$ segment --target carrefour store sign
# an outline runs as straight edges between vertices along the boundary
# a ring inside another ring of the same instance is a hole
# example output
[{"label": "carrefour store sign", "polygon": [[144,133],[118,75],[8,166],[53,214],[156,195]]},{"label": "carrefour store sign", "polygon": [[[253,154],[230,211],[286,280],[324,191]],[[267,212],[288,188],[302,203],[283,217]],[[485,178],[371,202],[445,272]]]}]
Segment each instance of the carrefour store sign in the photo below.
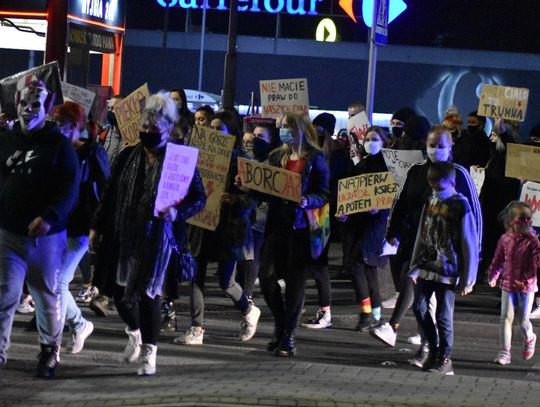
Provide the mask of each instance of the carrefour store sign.
[{"label": "carrefour store sign", "polygon": [[[277,13],[285,12],[292,15],[318,15],[316,8],[318,3],[324,0],[238,0],[238,11],[260,12]],[[185,9],[202,9],[205,1],[207,2],[207,9],[228,10],[225,0],[156,0],[159,5],[163,7],[179,7]]]}]

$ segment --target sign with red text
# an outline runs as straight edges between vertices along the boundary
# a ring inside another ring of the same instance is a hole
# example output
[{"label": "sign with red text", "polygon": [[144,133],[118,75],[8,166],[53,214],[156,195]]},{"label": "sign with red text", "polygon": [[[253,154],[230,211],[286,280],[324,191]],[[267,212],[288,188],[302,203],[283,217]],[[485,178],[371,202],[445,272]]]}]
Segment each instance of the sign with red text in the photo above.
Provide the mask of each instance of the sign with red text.
[{"label": "sign with red text", "polygon": [[308,82],[306,78],[298,78],[296,79],[266,80],[260,81],[260,89],[262,113],[262,117],[279,117],[288,112],[304,113],[308,113],[309,109]]},{"label": "sign with red text", "polygon": [[347,120],[347,131],[349,139],[350,145],[350,157],[353,161],[355,165],[359,163],[361,159],[361,151],[363,151],[362,144],[368,129],[371,125],[369,121],[368,117],[365,111],[362,111]]},{"label": "sign with red text", "polygon": [[387,168],[392,174],[395,180],[399,185],[403,185],[405,181],[408,170],[414,164],[423,160],[423,156],[421,150],[402,150],[384,149],[383,147],[382,152]]},{"label": "sign with red text", "polygon": [[520,88],[483,84],[477,111],[480,116],[492,117],[495,118],[499,117],[508,120],[524,121],[526,113],[529,95],[529,89],[525,88]]},{"label": "sign with red text", "polygon": [[125,144],[129,146],[135,145],[139,143],[140,120],[142,111],[143,111],[146,104],[146,101],[149,96],[149,90],[146,83],[130,94],[115,106],[114,110],[122,138],[123,138]]},{"label": "sign with red text", "polygon": [[198,126],[194,126],[192,131],[190,145],[198,149],[199,151],[198,169],[202,179],[207,197],[205,208],[188,220],[188,223],[209,230],[214,231],[219,223],[221,204],[221,197],[227,186],[228,173],[230,165],[232,152],[235,144],[235,137],[212,129]]},{"label": "sign with red text", "polygon": [[238,173],[242,182],[242,186],[254,190],[291,201],[301,203],[301,189],[302,183],[300,174],[277,167],[251,160],[238,157]]},{"label": "sign with red text", "polygon": [[170,207],[178,205],[184,199],[188,192],[192,181],[197,164],[198,152],[196,148],[170,143],[167,146],[155,202],[154,216],[158,217],[159,213]]},{"label": "sign with red text", "polygon": [[528,181],[522,185],[520,200],[527,203],[531,206],[533,215],[532,218],[533,226],[540,227],[540,183]]},{"label": "sign with red text", "polygon": [[378,173],[370,173],[338,180],[338,199],[336,216],[348,215],[361,212],[365,212],[374,209],[387,209],[391,208],[394,197],[399,188],[390,172],[382,172]]},{"label": "sign with red text", "polygon": [[507,151],[505,173],[507,177],[515,178],[540,182],[540,148],[535,146],[530,146],[521,144],[509,143],[507,145]]}]

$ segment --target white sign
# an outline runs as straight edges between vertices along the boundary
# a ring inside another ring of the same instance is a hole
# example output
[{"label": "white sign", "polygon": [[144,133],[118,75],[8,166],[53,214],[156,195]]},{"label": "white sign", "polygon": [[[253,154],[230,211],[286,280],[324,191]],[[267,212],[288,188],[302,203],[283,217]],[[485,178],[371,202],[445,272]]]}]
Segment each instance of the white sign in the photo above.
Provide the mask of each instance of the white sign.
[{"label": "white sign", "polygon": [[307,113],[309,109],[308,83],[306,78],[299,78],[295,79],[267,80],[260,81],[260,89],[262,112],[262,117],[279,117],[288,112]]},{"label": "white sign", "polygon": [[524,183],[521,190],[520,200],[529,204],[532,208],[533,216],[532,220],[535,227],[540,227],[540,183],[528,181],[529,182]]},{"label": "white sign", "polygon": [[476,166],[471,166],[470,169],[470,173],[473,180],[475,184],[478,195],[480,195],[481,190],[484,183],[485,177],[485,168],[483,168]]},{"label": "white sign", "polygon": [[61,84],[62,93],[65,101],[71,101],[81,105],[84,109],[87,116],[90,111],[96,94],[95,93],[84,88],[73,85],[62,81]]},{"label": "white sign", "polygon": [[198,155],[198,149],[191,147],[168,143],[167,145],[165,157],[159,183],[154,212],[154,216],[158,216],[160,212],[172,206],[176,206],[184,199],[187,194],[197,165]]},{"label": "white sign", "polygon": [[371,125],[365,111],[363,111],[350,118],[347,122],[347,131],[349,139],[350,145],[350,157],[353,161],[355,165],[359,163],[361,159],[361,154],[363,141],[366,134],[367,130]]},{"label": "white sign", "polygon": [[414,164],[423,160],[423,156],[421,150],[404,150],[382,149],[383,156],[387,167],[389,171],[400,186],[404,184],[408,170]]}]

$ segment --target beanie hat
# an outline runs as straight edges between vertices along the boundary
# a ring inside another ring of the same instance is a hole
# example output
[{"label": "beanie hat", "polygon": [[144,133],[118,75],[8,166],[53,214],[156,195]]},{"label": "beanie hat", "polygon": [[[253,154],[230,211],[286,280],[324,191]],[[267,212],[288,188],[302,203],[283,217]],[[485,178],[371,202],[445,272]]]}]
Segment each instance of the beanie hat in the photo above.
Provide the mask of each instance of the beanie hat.
[{"label": "beanie hat", "polygon": [[393,113],[391,120],[398,120],[404,123],[410,118],[414,116],[416,116],[415,110],[409,107],[402,107]]},{"label": "beanie hat", "polygon": [[313,125],[317,125],[321,127],[325,130],[331,135],[335,134],[334,133],[335,128],[336,120],[335,116],[329,113],[321,113],[312,121]]},{"label": "beanie hat", "polygon": [[404,132],[406,136],[413,140],[417,140],[421,141],[426,140],[430,126],[430,124],[427,118],[423,116],[413,116],[407,120],[404,125]]}]

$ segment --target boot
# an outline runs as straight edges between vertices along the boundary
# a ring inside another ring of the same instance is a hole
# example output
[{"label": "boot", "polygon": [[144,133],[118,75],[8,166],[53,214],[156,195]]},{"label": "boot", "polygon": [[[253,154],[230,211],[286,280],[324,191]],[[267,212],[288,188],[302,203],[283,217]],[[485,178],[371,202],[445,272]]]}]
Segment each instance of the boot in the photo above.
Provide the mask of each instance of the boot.
[{"label": "boot", "polygon": [[142,342],[140,330],[138,329],[131,332],[127,327],[125,331],[128,336],[128,342],[124,350],[122,355],[122,359],[127,363],[132,363],[136,361],[139,357],[141,350],[141,346]]},{"label": "boot", "polygon": [[54,378],[55,376],[59,361],[59,347],[55,344],[47,345],[49,344],[41,344],[41,351],[38,355],[38,359],[39,359],[36,372],[36,377],[45,378]]},{"label": "boot", "polygon": [[296,355],[296,351],[295,336],[294,331],[285,331],[283,336],[277,349],[276,355],[283,357],[291,357]]},{"label": "boot", "polygon": [[139,359],[139,366],[137,374],[140,376],[150,376],[156,374],[156,366],[157,346],[150,344],[142,344]]},{"label": "boot", "polygon": [[373,313],[360,313],[359,316],[359,320],[355,328],[356,331],[365,332],[369,332],[373,326],[374,324],[374,320],[372,314]]}]

